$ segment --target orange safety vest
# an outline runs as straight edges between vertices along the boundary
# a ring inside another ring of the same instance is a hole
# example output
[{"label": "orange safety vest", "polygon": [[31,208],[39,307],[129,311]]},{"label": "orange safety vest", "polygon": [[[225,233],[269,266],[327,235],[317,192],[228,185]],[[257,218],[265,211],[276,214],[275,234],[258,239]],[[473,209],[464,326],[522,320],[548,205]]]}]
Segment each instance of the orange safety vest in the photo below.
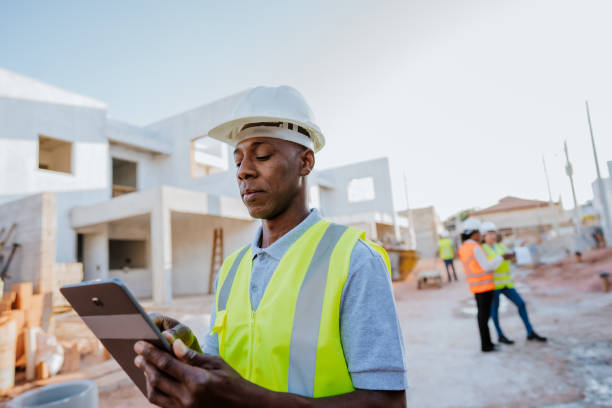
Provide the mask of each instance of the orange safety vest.
[{"label": "orange safety vest", "polygon": [[493,276],[493,271],[489,272],[486,272],[477,261],[474,255],[474,251],[477,246],[480,247],[480,245],[474,241],[469,240],[464,242],[458,252],[464,267],[466,278],[472,293],[480,293],[494,290],[495,286]]}]

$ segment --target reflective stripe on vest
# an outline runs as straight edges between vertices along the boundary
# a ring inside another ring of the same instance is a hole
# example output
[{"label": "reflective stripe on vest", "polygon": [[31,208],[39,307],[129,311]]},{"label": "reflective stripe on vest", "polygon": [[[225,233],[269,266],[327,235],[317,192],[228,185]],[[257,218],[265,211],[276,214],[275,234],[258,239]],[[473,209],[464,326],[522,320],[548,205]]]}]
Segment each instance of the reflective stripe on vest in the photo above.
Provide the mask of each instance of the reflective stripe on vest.
[{"label": "reflective stripe on vest", "polygon": [[252,311],[249,294],[249,289],[252,266],[252,253],[248,246],[232,254],[224,263],[219,276],[217,304],[217,316],[212,330],[219,335],[219,349],[221,357],[246,379],[265,388],[279,392],[288,392],[311,397],[323,397],[346,393],[354,390],[342,347],[339,328],[340,300],[347,277],[353,247],[364,233],[360,230],[330,223],[322,220],[311,227],[290,247],[280,261],[265,290],[256,312]]},{"label": "reflective stripe on vest", "polygon": [[[512,288],[514,287],[514,284],[511,273],[511,268],[510,263],[505,259],[495,271],[494,270],[493,276],[495,285],[495,289],[501,289],[505,287]],[[507,252],[505,248],[504,250],[505,245],[496,244],[492,247],[486,244],[481,245],[483,249],[487,255],[488,259],[493,259],[498,255],[502,255]]]},{"label": "reflective stripe on vest", "polygon": [[473,241],[469,240],[464,242],[459,250],[459,257],[463,264],[467,282],[468,282],[470,289],[472,293],[479,293],[494,290],[495,287],[493,279],[493,272],[488,272],[483,269],[475,258],[474,253],[475,248],[480,245]]}]

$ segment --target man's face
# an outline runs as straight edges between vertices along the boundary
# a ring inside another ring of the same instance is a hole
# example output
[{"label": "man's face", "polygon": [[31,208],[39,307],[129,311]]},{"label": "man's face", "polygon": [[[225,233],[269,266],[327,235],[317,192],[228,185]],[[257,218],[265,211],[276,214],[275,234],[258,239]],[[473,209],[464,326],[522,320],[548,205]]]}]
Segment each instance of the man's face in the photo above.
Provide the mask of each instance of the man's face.
[{"label": "man's face", "polygon": [[304,181],[301,177],[309,174],[314,164],[314,154],[309,150],[297,144],[290,142],[273,138],[258,137],[245,140],[237,145],[234,151],[234,159],[237,169],[236,175],[242,199],[252,217],[260,219],[271,219],[284,212],[298,195]]},{"label": "man's face", "polygon": [[485,234],[484,239],[485,243],[490,246],[492,246],[496,241],[496,232],[494,231],[489,231]]}]

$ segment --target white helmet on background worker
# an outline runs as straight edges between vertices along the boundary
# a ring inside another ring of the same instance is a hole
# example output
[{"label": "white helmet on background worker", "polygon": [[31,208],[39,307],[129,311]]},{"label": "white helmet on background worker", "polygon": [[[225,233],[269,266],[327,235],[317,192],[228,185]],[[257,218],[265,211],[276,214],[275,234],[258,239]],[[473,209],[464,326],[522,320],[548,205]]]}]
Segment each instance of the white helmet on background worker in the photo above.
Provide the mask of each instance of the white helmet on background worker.
[{"label": "white helmet on background worker", "polygon": [[480,223],[477,219],[471,218],[469,218],[462,222],[461,229],[462,234],[470,235],[480,230]]},{"label": "white helmet on background worker", "polygon": [[[304,146],[317,152],[324,146],[325,142],[324,136],[314,120],[314,115],[302,95],[295,89],[289,86],[269,87],[260,86],[247,91],[242,97],[226,119],[208,132],[209,136],[234,146],[244,140],[255,137],[271,137],[290,141]],[[246,126],[261,123],[261,126]]]},{"label": "white helmet on background worker", "polygon": [[485,234],[488,232],[493,232],[497,231],[496,225],[492,222],[488,221],[484,222],[483,222],[480,228],[481,234]]}]

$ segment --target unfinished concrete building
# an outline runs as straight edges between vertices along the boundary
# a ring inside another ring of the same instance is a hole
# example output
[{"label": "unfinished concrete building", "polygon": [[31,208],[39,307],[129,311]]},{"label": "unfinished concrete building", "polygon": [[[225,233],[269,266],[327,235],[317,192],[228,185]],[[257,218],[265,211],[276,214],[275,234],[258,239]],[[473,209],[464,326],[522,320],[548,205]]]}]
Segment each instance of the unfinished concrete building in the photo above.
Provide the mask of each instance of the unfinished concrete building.
[{"label": "unfinished concrete building", "polygon": [[398,214],[412,221],[414,230],[415,242],[415,248],[423,258],[434,258],[437,254],[438,242],[439,236],[443,229],[443,226],[438,215],[433,206],[417,208],[399,211]]},{"label": "unfinished concrete building", "polygon": [[561,201],[555,202],[552,209],[548,201],[523,199],[521,198],[508,196],[500,199],[498,203],[492,206],[477,211],[470,214],[470,216],[475,217],[482,221],[489,221],[493,222],[504,236],[524,237],[549,231],[554,228],[555,223],[561,225],[565,225],[571,222],[563,208]]},{"label": "unfinished concrete building", "polygon": [[[0,118],[3,128],[0,138],[0,170],[5,176],[0,179],[0,228],[17,222],[15,239],[24,243],[11,268],[11,280],[30,280],[49,287],[62,278],[53,272],[80,269],[85,280],[112,277],[121,278],[138,297],[152,297],[156,303],[169,303],[173,296],[210,293],[213,280],[211,272],[217,269],[222,258],[249,241],[257,226],[240,200],[228,146],[206,136],[209,129],[230,115],[243,93],[234,95],[142,127],[131,125],[108,117],[106,104],[0,68]],[[311,175],[310,200],[327,218],[364,228],[370,238],[382,240],[400,236],[407,226],[401,227],[395,217],[387,159],[322,171]]]}]

